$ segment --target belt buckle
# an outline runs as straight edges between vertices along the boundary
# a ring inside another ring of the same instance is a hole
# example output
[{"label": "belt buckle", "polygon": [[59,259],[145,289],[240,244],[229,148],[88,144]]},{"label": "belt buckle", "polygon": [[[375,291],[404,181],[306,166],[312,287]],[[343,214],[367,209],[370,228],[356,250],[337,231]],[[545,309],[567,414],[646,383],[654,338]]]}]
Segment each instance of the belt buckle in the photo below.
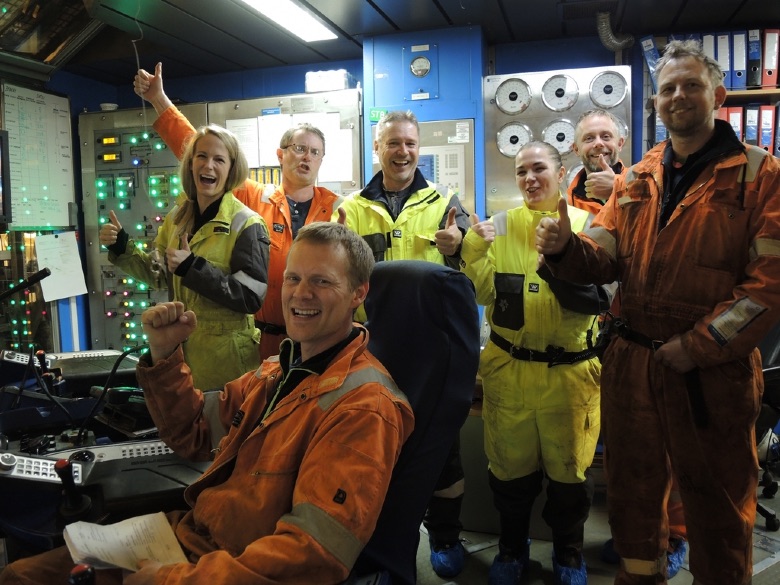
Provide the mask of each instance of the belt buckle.
[{"label": "belt buckle", "polygon": [[653,351],[657,351],[664,343],[663,341],[659,340],[650,340],[651,348]]},{"label": "belt buckle", "polygon": [[[519,355],[521,348],[517,346],[511,344],[510,349],[510,356],[516,359],[522,359]],[[526,350],[528,351],[532,354],[531,350]]]}]

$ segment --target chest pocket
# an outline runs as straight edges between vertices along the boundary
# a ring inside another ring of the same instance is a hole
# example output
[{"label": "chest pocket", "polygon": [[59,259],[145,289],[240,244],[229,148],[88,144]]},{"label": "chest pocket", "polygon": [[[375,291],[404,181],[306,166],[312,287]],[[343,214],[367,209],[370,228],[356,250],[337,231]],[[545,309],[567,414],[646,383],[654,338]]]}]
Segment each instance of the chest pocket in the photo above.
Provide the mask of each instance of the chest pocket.
[{"label": "chest pocket", "polygon": [[520,330],[524,324],[523,290],[525,279],[524,275],[504,273],[495,273],[494,282],[496,296],[492,318],[493,322],[496,326],[513,330]]}]

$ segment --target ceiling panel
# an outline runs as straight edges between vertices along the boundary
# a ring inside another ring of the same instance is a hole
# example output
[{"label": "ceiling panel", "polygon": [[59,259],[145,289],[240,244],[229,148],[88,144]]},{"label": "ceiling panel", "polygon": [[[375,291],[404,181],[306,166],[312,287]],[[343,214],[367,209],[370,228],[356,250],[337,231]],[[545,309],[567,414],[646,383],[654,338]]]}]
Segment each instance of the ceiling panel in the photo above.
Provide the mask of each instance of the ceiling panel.
[{"label": "ceiling panel", "polygon": [[[481,26],[488,46],[529,41],[572,38],[597,35],[596,14],[601,11],[610,11],[612,31],[617,35],[631,34],[638,38],[647,34],[664,35],[673,32],[712,31],[764,27],[780,22],[780,0],[295,0],[311,9],[339,35],[339,39],[308,44],[273,25],[237,0],[53,0],[63,7],[84,3],[90,16],[104,28],[70,55],[64,68],[69,72],[112,84],[127,83],[137,68],[135,51],[141,67],[152,67],[156,61],[164,61],[167,79],[289,65],[325,63],[329,61],[361,60],[364,39],[374,36],[468,26]],[[7,0],[8,6],[23,6],[26,0]],[[5,30],[0,26],[0,43]]]},{"label": "ceiling panel", "polygon": [[706,5],[706,9],[702,10],[702,2],[695,2],[689,0],[680,16],[679,25],[681,31],[702,30],[715,32],[722,31],[729,31],[735,28],[777,27],[780,23],[780,3],[776,0],[744,0],[738,3],[731,0],[709,0]]},{"label": "ceiling panel", "polygon": [[[300,3],[309,5],[317,13],[321,15],[326,22],[332,23],[346,34],[351,36],[357,42],[362,42],[363,37],[388,34],[398,32],[398,28],[387,19],[380,7],[376,7],[372,4],[381,4],[376,2],[370,3],[365,0],[306,0]],[[415,6],[421,5],[431,0],[420,0]]]}]

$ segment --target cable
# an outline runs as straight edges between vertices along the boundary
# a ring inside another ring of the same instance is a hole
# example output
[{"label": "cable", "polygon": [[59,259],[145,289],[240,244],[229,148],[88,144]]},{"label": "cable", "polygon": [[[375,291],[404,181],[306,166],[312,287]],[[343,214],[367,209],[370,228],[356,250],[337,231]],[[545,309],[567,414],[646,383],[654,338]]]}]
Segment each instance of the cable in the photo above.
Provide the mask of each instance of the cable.
[{"label": "cable", "polygon": [[[142,41],[144,37],[143,31],[139,23],[138,18],[141,6],[141,0],[138,0],[136,13],[134,17],[134,21],[139,31],[140,35],[139,39],[132,39],[131,42],[134,51],[136,62],[136,71],[141,69],[139,56],[136,43]],[[146,101],[143,97],[139,96],[141,101],[144,124],[144,129],[148,132],[148,124],[146,114]]]},{"label": "cable", "polygon": [[36,367],[33,368],[33,370],[37,381],[42,390],[46,395],[65,415],[68,420],[70,425],[74,427],[75,422],[71,414],[59,400],[52,395],[45,381]]},{"label": "cable", "polygon": [[88,422],[93,419],[95,412],[107,394],[111,381],[124,358],[131,353],[139,352],[148,348],[148,344],[141,344],[125,351],[116,359],[111,371],[102,390],[93,407],[85,418],[76,435],[74,443],[77,447],[81,445]]}]

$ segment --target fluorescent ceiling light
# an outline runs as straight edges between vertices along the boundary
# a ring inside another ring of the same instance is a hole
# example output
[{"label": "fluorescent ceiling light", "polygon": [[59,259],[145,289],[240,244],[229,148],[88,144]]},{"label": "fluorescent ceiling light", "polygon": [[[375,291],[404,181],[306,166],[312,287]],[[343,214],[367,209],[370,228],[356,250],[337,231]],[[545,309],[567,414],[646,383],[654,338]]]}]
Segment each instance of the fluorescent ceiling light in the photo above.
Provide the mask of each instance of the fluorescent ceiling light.
[{"label": "fluorescent ceiling light", "polygon": [[245,3],[266,17],[297,36],[306,42],[337,39],[338,37],[315,18],[308,12],[290,0],[241,0]]}]

